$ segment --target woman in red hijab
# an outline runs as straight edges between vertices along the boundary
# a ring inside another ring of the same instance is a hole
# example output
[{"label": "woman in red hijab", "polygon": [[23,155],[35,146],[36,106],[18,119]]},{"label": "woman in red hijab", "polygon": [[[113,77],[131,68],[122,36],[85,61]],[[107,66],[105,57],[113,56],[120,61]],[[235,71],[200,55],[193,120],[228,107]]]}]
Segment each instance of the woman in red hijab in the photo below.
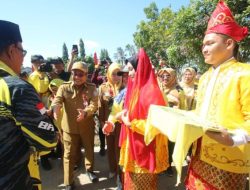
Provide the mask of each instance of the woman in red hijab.
[{"label": "woman in red hijab", "polygon": [[[123,122],[120,138],[120,144],[121,148],[120,157],[120,165],[122,166],[124,174],[124,189],[134,190],[135,189],[152,190],[157,189],[157,174],[165,170],[168,166],[167,159],[168,161],[167,140],[163,135],[158,135],[147,147],[144,141],[144,130],[149,108],[151,104],[160,105],[166,105],[160,89],[157,82],[156,76],[149,59],[145,51],[142,49],[138,52],[138,56],[128,61],[129,77],[128,86],[123,113],[121,117]],[[133,73],[135,74],[133,78]]]}]

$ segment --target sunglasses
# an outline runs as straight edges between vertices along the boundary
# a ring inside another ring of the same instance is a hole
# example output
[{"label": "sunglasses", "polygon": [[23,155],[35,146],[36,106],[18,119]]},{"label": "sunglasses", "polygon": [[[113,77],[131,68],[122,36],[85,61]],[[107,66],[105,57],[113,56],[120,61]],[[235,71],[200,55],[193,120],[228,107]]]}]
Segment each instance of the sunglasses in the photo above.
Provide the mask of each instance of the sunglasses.
[{"label": "sunglasses", "polygon": [[16,47],[17,49],[22,52],[23,56],[24,58],[27,53],[27,50],[25,50],[17,46]]},{"label": "sunglasses", "polygon": [[78,73],[72,72],[72,75],[75,76],[82,78],[83,77],[87,75],[87,73],[83,72],[85,73],[81,72]]}]

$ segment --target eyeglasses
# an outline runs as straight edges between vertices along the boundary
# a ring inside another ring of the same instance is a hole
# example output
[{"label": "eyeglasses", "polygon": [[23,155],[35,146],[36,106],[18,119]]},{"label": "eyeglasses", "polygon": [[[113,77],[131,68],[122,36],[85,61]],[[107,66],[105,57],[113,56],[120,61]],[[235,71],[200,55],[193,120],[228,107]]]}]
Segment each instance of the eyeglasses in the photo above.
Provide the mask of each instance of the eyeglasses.
[{"label": "eyeglasses", "polygon": [[27,51],[17,46],[15,47],[22,52],[23,56],[24,58],[27,53]]},{"label": "eyeglasses", "polygon": [[115,77],[116,76],[121,76],[117,73],[112,73],[111,75]]},{"label": "eyeglasses", "polygon": [[72,72],[72,75],[75,76],[82,78],[83,77],[87,75],[88,74],[84,72],[80,72],[78,73]]}]

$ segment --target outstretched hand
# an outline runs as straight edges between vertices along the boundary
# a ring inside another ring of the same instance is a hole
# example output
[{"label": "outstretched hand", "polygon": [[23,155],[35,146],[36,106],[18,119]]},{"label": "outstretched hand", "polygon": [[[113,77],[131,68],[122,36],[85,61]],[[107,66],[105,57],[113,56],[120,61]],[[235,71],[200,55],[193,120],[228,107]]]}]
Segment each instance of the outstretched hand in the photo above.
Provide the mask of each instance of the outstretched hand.
[{"label": "outstretched hand", "polygon": [[77,109],[78,113],[76,121],[77,119],[77,123],[78,122],[82,121],[85,117],[86,113],[83,109]]},{"label": "outstretched hand", "polygon": [[63,106],[56,105],[58,106],[54,106],[53,111],[53,116],[55,120],[59,120],[58,119],[60,115],[60,111],[62,107]]}]

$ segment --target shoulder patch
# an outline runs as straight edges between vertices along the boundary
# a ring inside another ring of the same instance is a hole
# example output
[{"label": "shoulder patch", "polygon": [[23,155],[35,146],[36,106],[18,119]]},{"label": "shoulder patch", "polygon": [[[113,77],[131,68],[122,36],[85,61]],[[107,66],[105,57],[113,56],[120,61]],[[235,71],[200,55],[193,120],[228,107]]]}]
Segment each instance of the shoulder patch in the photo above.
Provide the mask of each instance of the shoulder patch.
[{"label": "shoulder patch", "polygon": [[36,107],[43,116],[46,112],[45,106],[44,106],[42,102],[39,102],[36,106]]}]

